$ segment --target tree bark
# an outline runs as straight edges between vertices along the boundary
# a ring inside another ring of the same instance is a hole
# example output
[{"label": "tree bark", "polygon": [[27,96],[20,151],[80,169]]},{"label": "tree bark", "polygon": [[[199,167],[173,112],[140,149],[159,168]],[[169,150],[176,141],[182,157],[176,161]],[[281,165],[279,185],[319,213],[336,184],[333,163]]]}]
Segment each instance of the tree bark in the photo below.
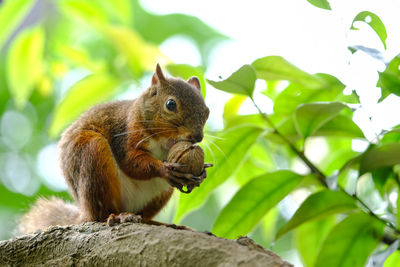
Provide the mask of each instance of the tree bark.
[{"label": "tree bark", "polygon": [[229,240],[194,231],[173,229],[169,227],[140,224],[126,223],[110,227],[102,223],[86,223],[81,225],[75,225],[63,227],[57,226],[31,234],[0,242],[0,266],[33,266],[37,265],[56,266],[208,266],[293,266],[284,261],[276,254],[261,247],[245,236],[235,240]]}]

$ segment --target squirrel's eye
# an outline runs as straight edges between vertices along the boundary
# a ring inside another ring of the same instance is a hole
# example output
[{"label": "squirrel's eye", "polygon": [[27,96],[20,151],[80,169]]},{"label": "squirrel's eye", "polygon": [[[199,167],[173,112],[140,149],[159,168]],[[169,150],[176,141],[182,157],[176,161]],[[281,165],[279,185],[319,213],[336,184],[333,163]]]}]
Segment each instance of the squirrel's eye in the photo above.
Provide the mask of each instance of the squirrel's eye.
[{"label": "squirrel's eye", "polygon": [[177,107],[176,103],[173,99],[169,99],[168,101],[167,99],[166,106],[166,107],[168,110],[176,112],[177,111]]}]

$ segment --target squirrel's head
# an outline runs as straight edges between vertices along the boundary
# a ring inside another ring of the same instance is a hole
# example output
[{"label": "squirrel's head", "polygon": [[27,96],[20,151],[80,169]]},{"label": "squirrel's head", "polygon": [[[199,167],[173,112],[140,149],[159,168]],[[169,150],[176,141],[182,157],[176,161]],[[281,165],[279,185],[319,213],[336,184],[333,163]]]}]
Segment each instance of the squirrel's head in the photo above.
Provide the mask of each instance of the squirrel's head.
[{"label": "squirrel's head", "polygon": [[186,81],[179,78],[173,78],[165,77],[160,66],[157,64],[156,70],[152,78],[152,84],[142,96],[145,108],[141,115],[147,122],[146,128],[155,133],[158,132],[157,137],[159,138],[164,137],[168,138],[170,142],[174,142],[182,140],[187,140],[195,143],[200,142],[203,138],[203,129],[209,114],[209,110],[204,101],[201,91],[200,82],[197,77],[193,77]]}]

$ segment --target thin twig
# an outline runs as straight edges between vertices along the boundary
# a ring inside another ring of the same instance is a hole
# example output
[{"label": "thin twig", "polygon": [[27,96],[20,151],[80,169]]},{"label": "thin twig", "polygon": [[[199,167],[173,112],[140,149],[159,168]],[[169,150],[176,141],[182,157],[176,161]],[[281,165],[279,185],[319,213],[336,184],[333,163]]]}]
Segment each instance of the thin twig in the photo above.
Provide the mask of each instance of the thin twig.
[{"label": "thin twig", "polygon": [[284,135],[280,132],[274,124],[265,113],[263,113],[259,107],[255,102],[253,98],[251,98],[252,101],[255,106],[259,112],[260,114],[273,130],[275,134],[277,134],[284,142],[288,144],[292,151],[296,153],[303,161],[309,168],[311,172],[315,174],[318,178],[321,183],[326,187],[328,187],[328,185],[326,181],[326,176],[308,159],[302,151],[298,150],[294,144]]},{"label": "thin twig", "polygon": [[399,187],[400,189],[400,180],[398,172],[394,169],[396,168],[393,168],[394,178],[394,179]]}]

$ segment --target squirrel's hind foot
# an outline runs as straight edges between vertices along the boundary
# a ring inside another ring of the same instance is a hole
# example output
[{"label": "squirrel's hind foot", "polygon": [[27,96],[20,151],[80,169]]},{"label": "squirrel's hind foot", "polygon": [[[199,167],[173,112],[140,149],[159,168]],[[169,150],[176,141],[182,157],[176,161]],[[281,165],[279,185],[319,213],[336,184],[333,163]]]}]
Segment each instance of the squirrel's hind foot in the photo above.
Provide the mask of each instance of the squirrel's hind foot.
[{"label": "squirrel's hind foot", "polygon": [[129,222],[134,223],[138,223],[142,222],[142,217],[139,215],[134,214],[129,212],[122,212],[117,215],[113,214],[114,213],[110,214],[107,220],[107,224],[108,226],[112,226],[118,224]]}]

